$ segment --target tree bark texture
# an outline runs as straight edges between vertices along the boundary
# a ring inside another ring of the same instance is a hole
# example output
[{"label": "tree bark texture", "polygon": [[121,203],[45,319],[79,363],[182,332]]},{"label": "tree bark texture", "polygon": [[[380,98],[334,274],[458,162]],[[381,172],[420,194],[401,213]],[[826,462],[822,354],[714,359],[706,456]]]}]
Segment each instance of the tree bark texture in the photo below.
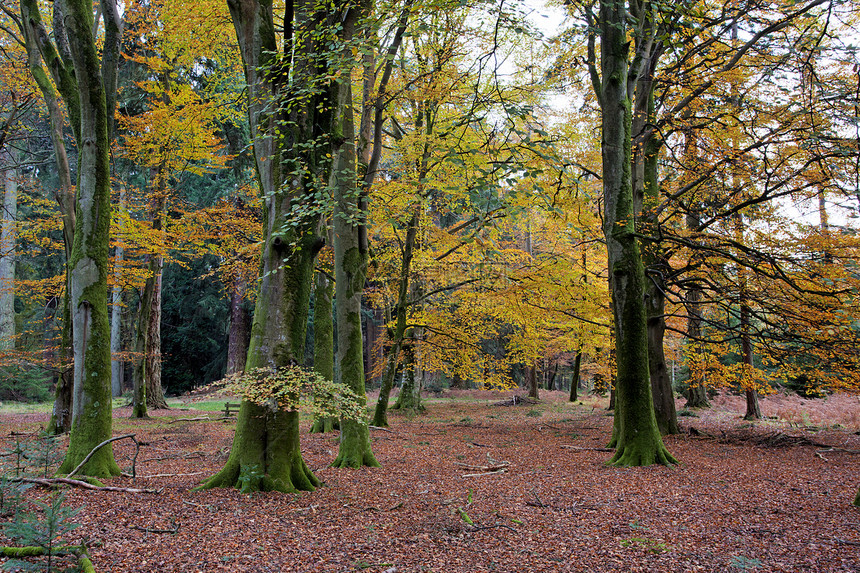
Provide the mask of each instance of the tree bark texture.
[{"label": "tree bark texture", "polygon": [[602,112],[602,147],[604,198],[604,233],[607,245],[614,319],[617,369],[614,442],[617,450],[610,463],[621,466],[649,465],[654,463],[671,464],[676,461],[663,444],[654,413],[648,362],[647,320],[644,302],[645,276],[638,241],[635,234],[633,194],[631,172],[631,104],[628,88],[628,59],[629,45],[627,40],[626,7],[622,0],[602,0],[600,4],[601,65],[599,98]]},{"label": "tree bark texture", "polygon": [[226,370],[226,376],[243,373],[247,359],[252,315],[246,307],[245,302],[247,291],[247,285],[245,279],[237,274],[232,282],[229,305],[230,315],[230,324],[228,336],[228,350]]},{"label": "tree bark texture", "polygon": [[[122,349],[122,291],[121,282],[124,251],[121,243],[115,247],[115,259],[114,270],[115,284],[111,293],[111,388],[113,397],[120,397],[122,393],[124,366],[124,361],[118,357]],[[126,210],[126,194],[124,188],[120,193],[120,210]]]},{"label": "tree bark texture", "polygon": [[574,362],[573,371],[571,377],[570,387],[569,402],[574,402],[578,400],[578,390],[580,382],[580,376],[582,357],[582,352],[581,348],[577,352]]},{"label": "tree bark texture", "polygon": [[[36,0],[24,0],[20,2],[21,14],[21,28],[28,59],[28,67],[42,95],[49,117],[51,137],[59,182],[55,197],[59,207],[63,224],[64,251],[67,263],[71,258],[75,229],[75,198],[64,135],[64,116],[59,104],[57,90],[64,99],[73,131],[79,139],[80,119],[77,88],[72,71],[73,65],[68,59],[64,60],[61,54],[49,40],[49,34],[43,25]],[[58,356],[59,372],[56,383],[55,398],[48,430],[52,435],[71,431],[73,371],[67,365],[72,359],[72,333],[69,295],[71,291],[69,266],[66,264],[66,295],[63,299],[63,318]],[[64,19],[57,16],[61,3],[54,3],[54,35],[58,40],[66,37]],[[42,65],[43,58],[53,78],[53,83]]]},{"label": "tree bark texture", "polygon": [[3,203],[3,209],[0,227],[0,350],[12,350],[15,346],[15,270],[16,264],[15,250],[17,239],[17,212],[18,174],[12,154],[8,150],[3,150],[0,160],[2,162],[4,190]]},{"label": "tree bark texture", "polygon": [[[331,181],[335,202],[333,216],[337,350],[335,356],[336,381],[350,387],[360,398],[363,406],[366,401],[361,324],[361,301],[366,275],[368,252],[366,228],[367,200],[364,188],[358,183],[354,124],[352,106],[351,65],[344,63],[343,79],[336,83],[331,135],[333,164]],[[338,467],[380,466],[372,452],[367,422],[342,419],[341,424],[341,441],[338,455],[332,465]],[[345,62],[352,62],[348,53],[360,12],[349,5],[341,7],[344,11],[339,40],[344,44]]]},{"label": "tree bark texture", "polygon": [[399,393],[396,401],[392,408],[398,410],[411,410],[414,412],[419,412],[425,409],[421,401],[422,377],[418,353],[414,342],[414,338],[418,338],[418,329],[412,329],[412,335],[408,342],[403,345],[404,364],[403,365],[404,382]]},{"label": "tree bark texture", "polygon": [[[110,211],[110,182],[108,125],[109,121],[101,68],[92,32],[93,22],[92,3],[81,0],[67,0],[65,13],[69,44],[77,81],[80,109],[80,126],[76,220],[73,249],[69,260],[74,359],[74,375],[71,436],[67,453],[59,472],[67,472],[79,464],[95,446],[111,436],[112,426],[110,331],[107,292]],[[114,459],[112,447],[108,444],[99,449],[80,470],[83,475],[102,476],[119,475],[120,471]]]},{"label": "tree bark texture", "polygon": [[[314,294],[314,370],[328,380],[334,380],[334,333],[333,310],[333,281],[324,273],[317,271]],[[320,417],[315,420],[310,433],[326,433],[339,429],[339,419],[331,417]]]},{"label": "tree bark texture", "polygon": [[[262,269],[251,332],[246,371],[262,367],[278,368],[303,362],[306,330],[315,256],[321,245],[317,235],[318,215],[307,214],[290,225],[290,216],[295,205],[307,204],[328,170],[323,151],[321,126],[328,126],[328,94],[318,86],[325,72],[316,61],[322,48],[317,37],[328,13],[322,8],[287,2],[284,27],[285,59],[280,59],[272,0],[227,0],[243,60],[247,85],[249,122],[263,207]],[[293,411],[275,411],[243,399],[230,455],[223,469],[200,487],[238,487],[245,491],[264,490],[289,491],[314,489],[320,484],[301,457],[299,445],[299,414]]]},{"label": "tree bark texture", "polygon": [[412,215],[408,223],[402,249],[401,268],[398,284],[398,297],[394,310],[394,326],[388,332],[390,343],[385,369],[372,423],[376,426],[384,427],[388,426],[387,412],[390,393],[393,386],[401,357],[401,351],[407,328],[408,295],[410,287],[411,266],[417,235],[420,213],[416,210]]}]

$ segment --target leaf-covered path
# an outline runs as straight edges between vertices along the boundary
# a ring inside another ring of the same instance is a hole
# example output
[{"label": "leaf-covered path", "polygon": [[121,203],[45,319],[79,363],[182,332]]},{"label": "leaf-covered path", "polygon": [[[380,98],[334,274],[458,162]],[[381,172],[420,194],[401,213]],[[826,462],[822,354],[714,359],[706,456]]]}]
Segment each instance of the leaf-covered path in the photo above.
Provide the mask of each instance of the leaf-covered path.
[{"label": "leaf-covered path", "polygon": [[[771,421],[748,429],[732,414],[716,411],[681,420],[685,428],[693,426],[701,433],[667,438],[669,449],[681,462],[680,467],[614,468],[605,466],[612,419],[594,402],[573,406],[557,398],[538,405],[493,406],[494,400],[431,400],[427,414],[410,418],[393,414],[391,431],[373,430],[373,450],[384,468],[353,470],[328,468],[338,449],[335,435],[302,434],[302,448],[307,462],[327,485],[312,493],[243,495],[234,490],[191,492],[199,480],[219,469],[229,451],[233,422],[170,420],[198,416],[205,412],[156,411],[151,421],[129,421],[116,411],[114,434],[133,432],[144,442],[136,466],[138,476],[181,474],[167,477],[116,478],[110,485],[164,489],[159,495],[70,490],[68,504],[81,507],[72,541],[87,538],[99,572],[205,571],[281,572],[285,571],[462,572],[495,571],[860,571],[860,510],[851,506],[860,478],[857,455],[839,450],[817,454],[819,447],[794,445],[805,440],[849,450],[860,450],[857,427],[810,431]],[[0,432],[36,428],[38,417],[1,416]],[[121,468],[129,467],[134,445],[126,441],[114,444]]]}]

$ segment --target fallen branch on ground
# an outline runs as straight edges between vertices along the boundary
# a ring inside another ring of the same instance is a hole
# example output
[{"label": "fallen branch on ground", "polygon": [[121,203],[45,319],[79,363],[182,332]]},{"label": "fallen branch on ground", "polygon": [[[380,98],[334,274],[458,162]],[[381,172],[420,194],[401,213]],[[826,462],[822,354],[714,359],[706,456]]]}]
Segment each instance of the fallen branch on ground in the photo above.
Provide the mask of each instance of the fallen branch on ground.
[{"label": "fallen branch on ground", "polygon": [[453,464],[468,470],[487,472],[496,471],[510,467],[510,462],[505,461],[490,465],[484,466],[467,464],[459,462],[455,462]]},{"label": "fallen branch on ground", "polygon": [[[127,434],[125,435],[110,438],[102,442],[93,448],[87,455],[66,477],[70,478],[76,474],[92,457],[98,450],[109,443],[128,438],[132,439],[137,447],[134,458],[135,462],[141,445],[139,443],[135,438],[136,434]],[[133,464],[133,469],[132,473],[134,474],[134,461]]]},{"label": "fallen branch on ground", "polygon": [[176,418],[170,421],[170,424],[181,421],[201,421],[218,420],[211,418],[207,415],[203,416],[191,418]]},{"label": "fallen branch on ground", "polygon": [[176,534],[179,530],[180,524],[174,522],[174,529],[149,528],[133,525],[128,528],[143,531],[148,533],[167,534]]},{"label": "fallen branch on ground", "polygon": [[615,451],[614,448],[596,447],[583,447],[579,446],[562,444],[560,447],[577,451],[590,451],[607,452],[611,452]]},{"label": "fallen branch on ground", "polygon": [[387,428],[377,426],[369,425],[368,428],[371,429],[380,431],[384,431],[390,433],[394,433],[393,431]]},{"label": "fallen branch on ground", "polygon": [[470,474],[465,474],[461,476],[462,478],[475,477],[479,477],[484,476],[501,474],[506,472],[508,468],[503,468],[498,470],[486,472]]},{"label": "fallen branch on ground", "polygon": [[36,557],[52,555],[72,555],[77,557],[79,566],[83,573],[96,573],[94,566],[88,555],[86,545],[83,544],[78,546],[66,546],[54,547],[50,549],[43,547],[32,546],[22,547],[14,547],[10,546],[0,547],[0,555],[11,558],[16,559],[27,557]]},{"label": "fallen branch on ground", "polygon": [[84,481],[62,477],[52,478],[29,478],[21,477],[8,480],[11,482],[18,482],[31,483],[47,487],[55,487],[59,485],[64,484],[96,491],[111,491],[129,493],[160,493],[160,490],[129,488],[112,486],[97,486]]}]

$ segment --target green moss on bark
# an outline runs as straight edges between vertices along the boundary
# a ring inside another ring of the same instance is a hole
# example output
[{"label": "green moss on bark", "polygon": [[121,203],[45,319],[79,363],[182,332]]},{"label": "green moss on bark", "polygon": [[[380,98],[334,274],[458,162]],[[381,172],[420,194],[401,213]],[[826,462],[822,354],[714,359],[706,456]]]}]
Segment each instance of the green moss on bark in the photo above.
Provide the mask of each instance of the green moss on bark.
[{"label": "green moss on bark", "polygon": [[299,441],[298,412],[273,412],[262,406],[245,401],[241,405],[237,420],[237,426],[230,455],[223,469],[203,483],[198,489],[208,489],[218,487],[237,487],[244,492],[263,491],[293,492],[298,491],[312,491],[321,483],[307,466],[301,456]]}]

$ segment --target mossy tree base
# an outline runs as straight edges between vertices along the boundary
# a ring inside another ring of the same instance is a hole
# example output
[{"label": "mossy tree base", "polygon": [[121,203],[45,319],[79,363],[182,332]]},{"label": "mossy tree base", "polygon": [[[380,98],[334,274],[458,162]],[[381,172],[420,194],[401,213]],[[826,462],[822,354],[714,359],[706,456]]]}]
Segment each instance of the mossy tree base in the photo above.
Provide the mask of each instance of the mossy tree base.
[{"label": "mossy tree base", "polygon": [[341,442],[338,456],[330,466],[334,467],[351,468],[355,469],[363,466],[374,467],[382,467],[373,455],[369,434],[369,427],[365,424],[342,419],[341,424]]},{"label": "mossy tree base", "polygon": [[340,429],[340,422],[337,418],[329,417],[322,418],[317,418],[308,433],[330,433]]},{"label": "mossy tree base", "polygon": [[860,507],[860,488],[858,488],[858,492],[853,503],[854,506]]},{"label": "mossy tree base", "polygon": [[[121,471],[114,458],[112,444],[108,443],[100,448],[75,475],[102,478],[116,477],[121,475]],[[86,439],[74,439],[74,435],[80,430],[73,427],[69,447],[63,462],[58,470],[57,474],[68,474],[73,471],[96,446],[101,443],[101,440],[94,441],[91,448],[86,446],[90,441]]]},{"label": "mossy tree base", "polygon": [[223,469],[201,485],[198,490],[222,487],[235,487],[245,493],[257,491],[276,491],[286,493],[315,490],[321,483],[307,466],[301,456],[299,441],[299,416],[297,412],[274,412],[265,407],[243,400],[238,416],[237,426],[230,455]]}]

